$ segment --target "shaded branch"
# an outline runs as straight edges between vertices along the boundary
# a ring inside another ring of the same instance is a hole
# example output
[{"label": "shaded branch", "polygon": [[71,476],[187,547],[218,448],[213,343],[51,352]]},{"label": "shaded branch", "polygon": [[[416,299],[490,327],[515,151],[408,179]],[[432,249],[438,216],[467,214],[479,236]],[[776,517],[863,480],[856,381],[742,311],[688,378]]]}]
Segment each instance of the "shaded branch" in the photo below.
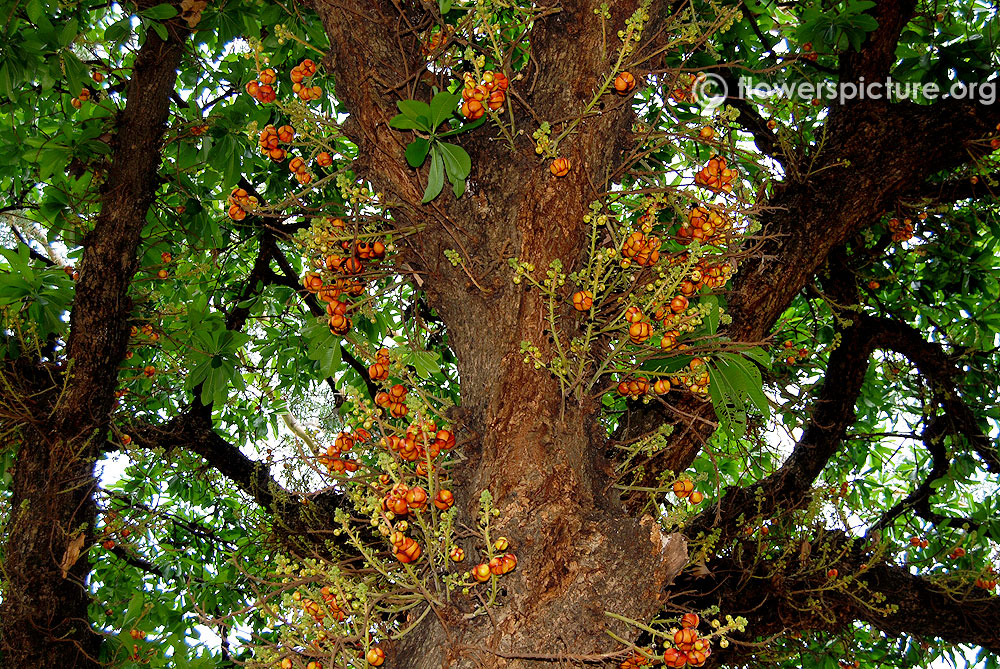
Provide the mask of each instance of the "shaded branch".
[{"label": "shaded branch", "polygon": [[304,498],[287,490],[273,478],[268,465],[254,460],[242,452],[239,447],[222,438],[213,428],[211,419],[194,412],[189,412],[175,418],[162,427],[136,422],[129,426],[130,432],[136,444],[145,448],[161,448],[165,450],[182,448],[200,456],[212,467],[227,478],[272,516],[280,537],[292,550],[309,553],[319,550],[326,552],[325,545],[328,540],[343,548],[350,548],[345,538],[334,536],[331,527],[336,511],[346,506],[346,501],[340,492],[330,489],[309,498],[310,515],[304,514],[305,504]]},{"label": "shaded branch", "polygon": [[[717,529],[721,531],[723,542],[741,529],[736,520],[749,509],[758,509],[765,518],[780,509],[787,510],[799,508],[808,502],[808,494],[814,481],[841,445],[848,429],[855,421],[855,405],[861,391],[873,349],[885,343],[886,331],[878,329],[870,319],[861,318],[841,332],[841,343],[830,355],[823,383],[814,404],[811,417],[790,456],[777,471],[755,484],[744,488],[730,487],[718,502],[698,515],[687,528],[691,537]],[[764,497],[758,505],[758,497],[763,491]]]},{"label": "shaded branch", "polygon": [[975,414],[963,401],[959,392],[959,383],[962,373],[952,357],[947,354],[939,343],[927,341],[919,330],[897,320],[864,316],[863,318],[882,331],[884,340],[883,348],[894,351],[904,356],[912,362],[933,388],[946,417],[948,433],[963,435],[991,472],[1000,473],[1000,457],[995,446],[986,435]]},{"label": "shaded branch", "polygon": [[[747,641],[801,631],[839,631],[860,620],[892,637],[909,636],[982,646],[994,652],[1000,650],[1000,634],[994,622],[1000,618],[1000,598],[975,589],[969,583],[937,582],[912,573],[907,566],[874,563],[873,545],[840,532],[821,532],[801,540],[813,550],[795,559],[762,559],[754,543],[746,540],[735,553],[744,555],[743,561],[732,556],[712,561],[699,575],[683,573],[672,588],[679,594],[674,603],[691,611],[719,604],[728,615],[742,615],[749,620]],[[713,665],[742,663],[753,658],[765,662],[770,658],[757,656],[756,646],[737,643],[712,655]],[[838,570],[835,577],[828,574],[830,568]]]},{"label": "shaded branch", "polygon": [[[716,504],[699,514],[687,528],[692,536],[718,528],[724,540],[739,531],[737,520],[747,509],[758,509],[765,518],[779,511],[800,508],[808,502],[811,487],[830,459],[838,450],[855,418],[855,405],[864,381],[870,355],[874,349],[892,350],[904,355],[916,364],[923,375],[936,386],[944,413],[927,436],[933,440],[946,434],[961,434],[969,440],[992,472],[998,465],[996,450],[978,427],[973,413],[959,398],[955,389],[958,372],[939,345],[925,341],[919,331],[898,321],[859,314],[850,316],[854,322],[842,332],[842,343],[830,354],[828,366],[809,422],[790,456],[776,472],[755,484],[744,488],[730,488]],[[927,516],[943,521],[946,517],[937,515],[925,503]],[[758,496],[763,492],[764,496],[758,504]]]},{"label": "shaded branch", "polygon": [[47,266],[53,266],[54,264],[51,259],[39,253],[29,242],[23,235],[17,226],[11,223],[10,228],[20,243],[24,245],[28,249],[29,255],[32,259],[42,263]]},{"label": "shaded branch", "polygon": [[896,48],[902,31],[913,15],[917,4],[915,0],[898,0],[891,2],[879,2],[868,12],[878,23],[878,27],[868,35],[860,50],[848,49],[841,54],[839,65],[839,77],[842,82],[877,81],[884,81],[890,73],[893,65],[896,61]]},{"label": "shaded branch", "polygon": [[[761,152],[784,165],[782,152],[774,131],[767,126],[767,120],[761,115],[756,106],[746,99],[738,97],[727,97],[726,103],[739,111],[740,115],[736,118],[736,122],[745,130],[753,136],[754,142]],[[729,91],[740,91],[739,83],[732,70],[727,68],[715,72],[723,78]]]},{"label": "shaded branch", "polygon": [[965,177],[936,182],[925,182],[917,187],[903,193],[899,197],[900,201],[921,203],[927,200],[939,203],[950,203],[964,200],[991,197],[996,197],[1000,192],[994,184],[1000,181],[1000,172],[995,172],[985,175],[977,176],[975,184],[970,177]]},{"label": "shaded branch", "polygon": [[894,505],[872,526],[871,530],[879,530],[889,526],[898,517],[908,510],[912,510],[921,518],[936,525],[949,521],[952,526],[967,524],[970,530],[979,529],[979,524],[971,519],[947,516],[931,510],[930,498],[934,491],[933,482],[947,474],[951,465],[944,442],[944,437],[948,430],[943,416],[934,416],[928,422],[921,435],[922,441],[932,458],[932,466],[922,483],[905,498]]}]

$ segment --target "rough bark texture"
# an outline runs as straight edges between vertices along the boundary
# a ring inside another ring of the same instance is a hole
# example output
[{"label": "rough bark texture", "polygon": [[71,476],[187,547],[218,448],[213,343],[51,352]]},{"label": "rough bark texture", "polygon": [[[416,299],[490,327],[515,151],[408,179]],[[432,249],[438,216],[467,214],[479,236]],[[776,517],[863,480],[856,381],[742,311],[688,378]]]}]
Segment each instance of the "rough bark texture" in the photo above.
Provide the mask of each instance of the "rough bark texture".
[{"label": "rough bark texture", "polygon": [[[561,405],[556,380],[522,363],[521,340],[546,348],[544,306],[536,293],[514,287],[500,262],[511,255],[545,269],[554,258],[571,270],[579,258],[586,229],[579,221],[628,142],[631,113],[619,107],[587,119],[559,149],[575,166],[569,177],[556,181],[541,167],[524,137],[510,151],[477,135],[461,140],[474,159],[468,195],[457,201],[446,195],[427,208],[418,204],[425,173],[413,174],[402,155],[409,136],[389,129],[397,98],[429,99],[425,67],[413,38],[431,19],[415,8],[405,17],[388,1],[370,4],[362,21],[337,3],[316,3],[333,46],[327,63],[337,76],[338,95],[352,115],[347,129],[360,148],[364,176],[403,203],[393,211],[398,225],[426,224],[407,252],[432,305],[445,321],[461,373],[463,427],[473,438],[463,451],[470,459],[457,471],[470,522],[480,490],[490,488],[501,512],[497,527],[518,545],[519,578],[508,582],[504,605],[486,622],[464,622],[457,614],[427,623],[401,643],[394,661],[403,666],[515,666],[560,656],[598,654],[611,648],[601,630],[609,628],[602,609],[641,619],[664,601],[647,587],[667,584],[671,573],[647,542],[649,538],[608,491],[609,477],[600,457],[607,444],[594,422],[595,405]],[[776,189],[761,220],[768,238],[762,253],[744,264],[728,302],[733,321],[728,333],[735,340],[759,341],[838,247],[895,204],[895,198],[938,171],[969,160],[969,141],[984,136],[996,121],[994,110],[951,101],[930,107],[865,101],[830,113],[825,146],[819,156],[782,156],[789,177]],[[587,2],[566,2],[531,29],[532,65],[519,92],[540,118],[564,118],[583,106],[611,65],[598,47],[600,26]],[[831,378],[795,455],[776,476],[781,494],[770,501],[798,506],[817,475],[842,442],[872,349],[884,341],[873,323],[863,322],[844,333],[845,343],[831,360]],[[632,439],[668,420],[683,424],[661,456],[648,468],[651,479],[663,469],[686,470],[713,427],[711,405],[684,400],[676,412],[636,409],[627,418],[618,438]],[[861,54],[843,59],[843,77],[884,75],[891,65],[899,33],[912,14],[913,2],[880,5],[877,16],[880,25]],[[728,534],[753,492],[738,491],[697,520],[691,534],[720,524]],[[443,250],[459,249],[468,271],[464,275],[445,264]],[[612,32],[635,9],[634,3],[613,3]],[[669,8],[653,3],[654,17]]]},{"label": "rough bark texture", "polygon": [[127,292],[137,264],[136,249],[157,185],[158,151],[187,31],[172,28],[170,38],[164,42],[151,30],[135,61],[126,104],[114,140],[113,159],[94,230],[86,236],[66,355],[65,385],[50,414],[25,423],[15,464],[11,518],[5,549],[4,577],[7,583],[0,611],[0,649],[5,667],[96,667],[101,638],[90,627],[88,612],[90,600],[85,584],[90,568],[86,551],[92,544],[96,516],[94,463],[106,438],[120,361],[124,359],[129,332],[127,323],[132,304]]},{"label": "rough bark texture", "polygon": [[[407,203],[393,212],[400,226],[418,222],[429,224],[409,252],[411,265],[425,273],[428,299],[448,326],[449,341],[458,358],[461,378],[463,429],[476,437],[463,451],[469,460],[458,474],[465,522],[475,522],[480,490],[489,488],[501,513],[494,526],[517,546],[519,576],[506,584],[506,596],[490,620],[463,621],[457,612],[441,626],[436,620],[402,642],[397,660],[403,666],[519,666],[534,655],[586,655],[615,649],[604,629],[630,636],[624,625],[611,625],[605,610],[641,620],[662,606],[664,587],[686,559],[682,539],[662,537],[653,526],[643,527],[619,505],[597,458],[604,441],[591,401],[563,406],[557,380],[523,363],[522,340],[547,348],[545,303],[536,294],[514,284],[503,261],[512,255],[543,269],[555,258],[571,269],[578,261],[586,230],[579,224],[607,171],[618,160],[632,117],[622,109],[589,119],[559,150],[575,167],[568,177],[558,180],[540,163],[528,138],[521,136],[513,149],[472,137],[466,145],[475,163],[468,195],[457,201],[446,193],[427,211],[418,207],[421,191],[402,154],[408,138],[385,125],[397,111],[386,83],[396,84],[424,68],[416,46],[403,52],[393,35],[400,15],[389,2],[372,3],[362,27],[336,4],[318,4],[334,48],[330,60],[338,81],[338,96],[354,116],[349,127],[368,161],[366,175],[381,189]],[[541,87],[528,101],[543,117],[562,117],[588,103],[611,65],[599,49],[600,31],[589,3],[564,3],[561,11],[536,23],[530,37],[538,74],[562,85]],[[443,249],[459,248],[473,276],[454,271],[444,260]],[[615,5],[613,25],[622,25],[636,4]],[[403,97],[428,97],[426,84],[398,92]]]}]

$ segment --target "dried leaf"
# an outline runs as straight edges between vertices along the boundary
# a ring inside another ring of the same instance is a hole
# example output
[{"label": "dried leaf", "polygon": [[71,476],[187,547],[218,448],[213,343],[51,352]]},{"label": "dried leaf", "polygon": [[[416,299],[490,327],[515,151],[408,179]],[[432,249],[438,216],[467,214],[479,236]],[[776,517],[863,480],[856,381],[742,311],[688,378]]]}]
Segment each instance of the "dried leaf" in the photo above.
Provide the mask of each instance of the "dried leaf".
[{"label": "dried leaf", "polygon": [[80,557],[85,540],[85,536],[83,532],[79,532],[71,538],[60,564],[62,578],[66,579],[70,569],[77,561]]}]

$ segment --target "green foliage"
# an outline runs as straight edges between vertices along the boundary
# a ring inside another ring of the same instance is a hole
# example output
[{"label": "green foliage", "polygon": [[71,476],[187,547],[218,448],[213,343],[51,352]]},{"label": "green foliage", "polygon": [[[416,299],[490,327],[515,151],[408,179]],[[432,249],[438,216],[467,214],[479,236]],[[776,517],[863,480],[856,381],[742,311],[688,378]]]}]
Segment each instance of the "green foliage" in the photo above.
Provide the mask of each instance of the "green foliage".
[{"label": "green foliage", "polygon": [[858,52],[868,33],[873,32],[878,26],[877,21],[865,12],[876,6],[874,0],[851,0],[847,2],[838,3],[833,9],[817,4],[809,3],[803,11],[801,23],[795,33],[795,38],[801,42],[812,42],[813,48],[843,50],[849,47]]},{"label": "green foliage", "polygon": [[465,190],[465,182],[471,170],[471,160],[469,155],[461,146],[441,141],[441,138],[470,130],[481,125],[484,119],[441,132],[442,124],[451,119],[461,98],[461,94],[442,91],[433,96],[430,104],[415,100],[402,100],[397,102],[400,113],[389,121],[390,126],[402,130],[413,130],[427,133],[427,137],[417,137],[408,145],[405,153],[407,161],[412,167],[419,168],[430,153],[431,161],[428,176],[428,184],[422,197],[425,204],[440,195],[446,174],[453,187],[455,198],[461,197]]},{"label": "green foliage", "polygon": [[[33,335],[37,342],[44,342],[52,335],[62,335],[68,326],[63,317],[72,298],[71,280],[61,268],[39,267],[30,257],[27,247],[21,245],[15,250],[0,249],[0,254],[6,262],[0,266],[0,311],[6,312],[7,317],[33,325]],[[20,344],[6,327],[0,345],[0,357],[17,357]]]},{"label": "green foliage", "polygon": [[[740,439],[746,434],[748,401],[765,420],[769,417],[769,403],[762,390],[762,380],[760,371],[752,361],[733,353],[724,352],[710,358],[709,367],[710,378],[709,391],[719,422],[719,427],[735,439]],[[760,349],[743,353],[763,365],[767,365],[766,354]]]}]

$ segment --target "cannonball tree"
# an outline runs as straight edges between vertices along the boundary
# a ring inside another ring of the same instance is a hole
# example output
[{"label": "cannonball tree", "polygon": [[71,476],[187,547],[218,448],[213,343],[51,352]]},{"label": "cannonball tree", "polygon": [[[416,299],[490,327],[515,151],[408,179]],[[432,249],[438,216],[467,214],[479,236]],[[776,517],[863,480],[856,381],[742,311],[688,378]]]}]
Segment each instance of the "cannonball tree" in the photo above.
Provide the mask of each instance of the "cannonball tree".
[{"label": "cannonball tree", "polygon": [[358,667],[724,666],[923,667],[942,659],[995,666],[999,640],[997,390],[1000,105],[995,104],[998,15],[986,2],[470,1],[124,2],[28,0],[7,5],[0,34],[0,319],[0,528],[0,665],[14,667]]}]

